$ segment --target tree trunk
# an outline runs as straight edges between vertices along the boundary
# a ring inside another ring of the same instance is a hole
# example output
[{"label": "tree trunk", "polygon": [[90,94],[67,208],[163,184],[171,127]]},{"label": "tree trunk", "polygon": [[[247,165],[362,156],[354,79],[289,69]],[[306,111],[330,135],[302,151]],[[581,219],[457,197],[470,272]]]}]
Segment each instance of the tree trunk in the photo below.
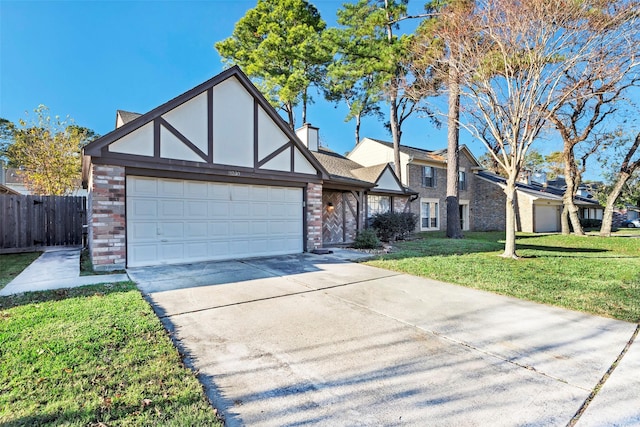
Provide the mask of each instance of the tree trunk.
[{"label": "tree trunk", "polygon": [[293,107],[290,103],[286,103],[288,104],[285,104],[284,108],[287,113],[288,119],[288,123],[291,130],[295,132],[295,119],[294,114]]},{"label": "tree trunk", "polygon": [[307,108],[308,94],[307,96],[308,87],[305,87],[305,88],[302,94],[302,123],[303,125],[307,123]]},{"label": "tree trunk", "polygon": [[402,182],[402,173],[400,159],[400,141],[401,135],[398,124],[397,109],[397,95],[394,90],[390,97],[390,125],[392,134],[394,155],[394,168],[399,181]]},{"label": "tree trunk", "polygon": [[607,198],[606,205],[604,211],[602,223],[600,232],[600,236],[605,237],[610,237],[612,226],[614,204],[622,191],[622,189],[631,176],[631,174],[623,172],[621,172],[611,192]]},{"label": "tree trunk", "polygon": [[569,221],[570,219],[574,234],[584,236],[585,234],[580,223],[577,206],[574,203],[574,199],[579,184],[579,180],[577,168],[573,151],[573,144],[567,146],[566,142],[563,155],[565,164],[564,167],[566,187],[563,197],[562,235],[570,235]]},{"label": "tree trunk", "polygon": [[509,176],[506,182],[506,187],[504,190],[506,197],[506,202],[505,206],[506,212],[506,226],[505,247],[504,252],[501,257],[517,259],[515,239],[516,239],[516,223],[515,200],[515,187],[516,176]]},{"label": "tree trunk", "polygon": [[448,108],[448,134],[447,157],[447,182],[446,195],[447,217],[447,237],[458,239],[463,238],[460,218],[459,203],[459,129],[460,97],[459,78],[456,67],[450,65],[448,80],[449,89]]},{"label": "tree trunk", "polygon": [[359,143],[360,137],[360,132],[361,118],[361,114],[357,114],[355,117],[356,121],[355,130],[355,143],[354,147]]}]

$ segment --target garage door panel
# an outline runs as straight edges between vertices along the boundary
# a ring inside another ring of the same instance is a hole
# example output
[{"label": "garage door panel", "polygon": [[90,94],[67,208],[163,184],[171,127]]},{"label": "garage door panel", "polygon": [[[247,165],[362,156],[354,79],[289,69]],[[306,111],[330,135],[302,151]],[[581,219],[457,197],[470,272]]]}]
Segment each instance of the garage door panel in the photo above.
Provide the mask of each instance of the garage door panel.
[{"label": "garage door panel", "polygon": [[135,199],[129,202],[127,207],[136,218],[147,218],[156,219],[158,214],[158,208],[156,200],[135,200]]},{"label": "garage door panel", "polygon": [[203,201],[186,201],[186,215],[191,218],[207,218],[208,210],[208,204],[205,200],[206,200],[206,195]]},{"label": "garage door panel", "polygon": [[187,222],[186,225],[185,236],[191,239],[206,239],[208,236],[208,222]]},{"label": "garage door panel", "polygon": [[161,228],[160,239],[182,239],[185,237],[184,228],[184,222],[164,222],[159,225],[160,230]]},{"label": "garage door panel", "polygon": [[137,241],[151,241],[157,239],[157,227],[158,227],[156,222],[145,222],[137,221],[133,223],[130,223],[127,228],[130,235],[129,239],[133,238]]},{"label": "garage door panel", "polygon": [[190,198],[203,199],[203,200],[208,198],[208,186],[206,182],[187,181],[185,185],[185,197]]},{"label": "garage door panel", "polygon": [[186,257],[190,259],[198,260],[203,259],[203,260],[208,258],[208,245],[206,241],[202,241],[200,242],[193,242],[186,244]]},{"label": "garage door panel", "polygon": [[230,251],[229,246],[229,241],[212,241],[214,242],[209,242],[208,247],[208,252],[211,259],[224,259],[224,257],[227,257]]},{"label": "garage door panel", "polygon": [[157,196],[157,180],[153,178],[145,178],[139,177],[137,179],[127,183],[127,195],[132,196]]},{"label": "garage door panel", "polygon": [[230,215],[229,201],[217,201],[215,202],[209,202],[208,207],[209,207],[208,212],[211,217],[219,217],[226,218]]},{"label": "garage door panel", "polygon": [[211,222],[208,227],[209,233],[208,231],[208,236],[212,238],[220,237],[229,235],[229,230],[227,222]]},{"label": "garage door panel", "polygon": [[534,223],[535,225],[534,232],[555,232],[559,231],[559,214],[558,207],[554,206],[534,205],[535,213]]},{"label": "garage door panel", "polygon": [[127,176],[127,233],[128,265],[132,267],[168,263],[178,263],[282,254],[298,253],[303,251],[302,188],[294,188],[222,183],[217,183]]},{"label": "garage door panel", "polygon": [[185,193],[184,188],[184,182],[180,180],[159,180],[158,191],[159,189],[159,196],[164,197],[184,198]]}]

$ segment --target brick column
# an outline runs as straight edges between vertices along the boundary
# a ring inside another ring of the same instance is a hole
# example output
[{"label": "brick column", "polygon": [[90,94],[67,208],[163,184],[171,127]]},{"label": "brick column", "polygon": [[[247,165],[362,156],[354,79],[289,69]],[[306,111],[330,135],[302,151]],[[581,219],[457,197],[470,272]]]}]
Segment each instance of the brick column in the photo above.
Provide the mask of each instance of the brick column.
[{"label": "brick column", "polygon": [[322,247],[322,213],[323,209],[322,204],[322,185],[318,184],[308,183],[306,190],[306,209],[307,231],[307,252]]},{"label": "brick column", "polygon": [[109,270],[124,269],[126,264],[125,181],[125,172],[124,167],[93,164],[89,184],[89,211],[88,216],[89,246],[92,262],[95,270]]}]

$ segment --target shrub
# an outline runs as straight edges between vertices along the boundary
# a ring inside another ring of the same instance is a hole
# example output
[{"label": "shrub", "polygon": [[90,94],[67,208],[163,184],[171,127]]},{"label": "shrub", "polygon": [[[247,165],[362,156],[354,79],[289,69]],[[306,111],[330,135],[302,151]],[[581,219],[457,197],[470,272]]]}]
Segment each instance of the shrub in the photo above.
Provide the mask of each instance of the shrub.
[{"label": "shrub", "polygon": [[600,228],[602,224],[602,220],[600,219],[580,219],[580,222],[583,228]]},{"label": "shrub", "polygon": [[380,242],[373,229],[365,229],[358,232],[354,242],[353,247],[359,249],[374,249],[380,246]]},{"label": "shrub", "polygon": [[416,214],[408,212],[396,213],[398,212],[388,212],[374,215],[372,219],[371,225],[376,231],[379,238],[383,241],[388,241],[404,239],[412,233],[413,233],[416,227],[418,219]]}]

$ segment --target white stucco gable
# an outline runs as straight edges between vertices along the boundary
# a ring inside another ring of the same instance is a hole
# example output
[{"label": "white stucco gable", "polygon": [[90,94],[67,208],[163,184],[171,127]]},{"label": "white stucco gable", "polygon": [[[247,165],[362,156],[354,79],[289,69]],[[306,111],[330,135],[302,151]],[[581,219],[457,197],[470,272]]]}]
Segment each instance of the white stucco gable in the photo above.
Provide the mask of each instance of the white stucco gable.
[{"label": "white stucco gable", "polygon": [[221,173],[231,176],[246,176],[261,172],[321,177],[325,173],[324,169],[248,79],[236,66],[143,115],[135,115],[131,121],[126,120],[122,113],[133,114],[119,111],[116,122],[117,129],[86,146],[84,152],[95,160],[102,157],[102,163],[167,170],[167,165],[177,165],[182,169],[191,167],[196,168],[198,172],[207,170],[211,173]]}]

